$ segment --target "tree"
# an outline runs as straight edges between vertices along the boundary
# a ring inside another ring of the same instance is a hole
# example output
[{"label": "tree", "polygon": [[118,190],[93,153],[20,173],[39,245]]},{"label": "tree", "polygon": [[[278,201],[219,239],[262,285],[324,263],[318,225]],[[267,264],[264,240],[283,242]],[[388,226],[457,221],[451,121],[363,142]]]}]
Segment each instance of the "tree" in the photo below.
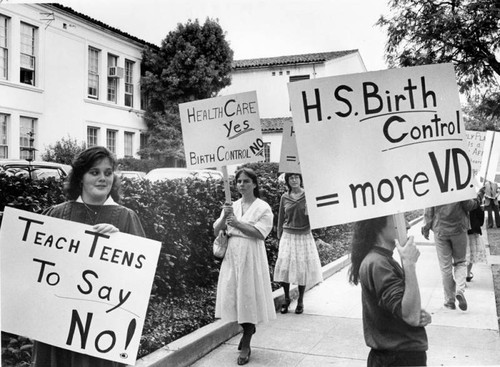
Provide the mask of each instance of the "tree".
[{"label": "tree", "polygon": [[181,128],[178,107],[179,103],[208,98],[216,96],[221,89],[230,84],[230,76],[233,53],[218,22],[207,18],[203,26],[197,21],[189,21],[185,24],[178,24],[177,28],[166,36],[159,49],[146,48],[143,53],[143,69],[142,88],[148,103],[145,117],[148,128],[148,147],[138,153],[142,156],[150,156],[158,158],[167,157],[178,159],[184,157]]},{"label": "tree", "polygon": [[53,145],[49,145],[44,154],[42,154],[42,158],[44,161],[48,161],[71,165],[74,158],[81,152],[86,149],[85,143],[79,144],[76,139],[72,139],[69,135],[67,139],[63,137],[60,141],[58,141]]},{"label": "tree", "polygon": [[496,56],[500,42],[500,0],[495,0],[389,0],[390,16],[381,16],[376,24],[387,29],[388,38],[385,51],[386,59],[389,67],[401,67],[437,63],[453,62],[456,69],[460,91],[468,93],[479,90],[495,90],[498,86],[496,78],[500,75],[500,63]]}]

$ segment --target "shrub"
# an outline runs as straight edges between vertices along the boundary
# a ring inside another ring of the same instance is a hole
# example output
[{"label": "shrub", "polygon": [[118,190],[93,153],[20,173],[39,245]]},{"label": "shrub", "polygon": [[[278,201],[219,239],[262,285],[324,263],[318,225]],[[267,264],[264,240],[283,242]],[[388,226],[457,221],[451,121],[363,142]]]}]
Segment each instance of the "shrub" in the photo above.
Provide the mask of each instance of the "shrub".
[{"label": "shrub", "polygon": [[53,145],[49,145],[45,152],[42,155],[42,159],[46,161],[51,161],[71,165],[73,158],[75,157],[86,148],[86,143],[79,143],[77,139],[71,139],[68,135],[68,139],[63,137],[60,141],[58,141]]}]

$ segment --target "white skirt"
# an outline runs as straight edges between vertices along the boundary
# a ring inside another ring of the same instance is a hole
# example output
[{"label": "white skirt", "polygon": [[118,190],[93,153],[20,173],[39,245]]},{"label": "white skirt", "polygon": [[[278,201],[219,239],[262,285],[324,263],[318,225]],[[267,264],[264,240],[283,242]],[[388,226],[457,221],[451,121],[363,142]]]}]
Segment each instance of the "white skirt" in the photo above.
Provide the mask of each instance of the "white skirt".
[{"label": "white skirt", "polygon": [[321,265],[315,241],[311,233],[305,234],[294,234],[283,232],[280,240],[278,258],[275,265],[274,274],[274,281],[279,282],[283,282],[306,286],[316,284],[323,281]]}]

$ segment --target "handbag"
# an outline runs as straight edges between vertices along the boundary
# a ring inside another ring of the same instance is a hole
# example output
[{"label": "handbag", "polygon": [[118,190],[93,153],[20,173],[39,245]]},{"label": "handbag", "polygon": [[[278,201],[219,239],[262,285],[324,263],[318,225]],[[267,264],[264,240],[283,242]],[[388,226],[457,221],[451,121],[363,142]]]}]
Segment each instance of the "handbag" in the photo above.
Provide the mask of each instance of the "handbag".
[{"label": "handbag", "polygon": [[218,235],[214,241],[213,246],[213,252],[214,256],[220,259],[223,259],[228,245],[228,240],[229,236],[225,230],[221,230]]}]

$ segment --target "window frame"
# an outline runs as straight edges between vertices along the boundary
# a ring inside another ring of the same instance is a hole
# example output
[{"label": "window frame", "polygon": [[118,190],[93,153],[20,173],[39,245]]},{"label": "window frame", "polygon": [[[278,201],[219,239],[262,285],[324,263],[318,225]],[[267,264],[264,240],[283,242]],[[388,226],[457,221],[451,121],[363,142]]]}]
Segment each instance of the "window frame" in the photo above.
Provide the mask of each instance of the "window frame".
[{"label": "window frame", "polygon": [[133,108],[134,106],[134,93],[133,74],[133,70],[135,62],[131,61],[132,60],[125,59],[125,78],[124,82],[125,86],[124,91],[124,104],[125,106]]},{"label": "window frame", "polygon": [[[35,151],[36,145],[34,144],[38,119],[26,116],[21,116],[19,123],[19,145],[20,159],[35,159]],[[23,134],[23,129],[28,129],[29,131]],[[25,122],[27,122],[31,125],[30,127],[26,126]],[[32,132],[33,136],[30,136],[30,132]]]},{"label": "window frame", "polygon": [[113,129],[107,129],[106,132],[106,146],[112,153],[116,154],[117,135],[118,131]]},{"label": "window frame", "polygon": [[134,132],[126,131],[124,133],[124,156],[127,157],[133,157],[134,152],[133,151],[134,136]]},{"label": "window frame", "polygon": [[[94,126],[87,126],[87,146],[88,148],[99,145],[99,128]],[[94,132],[95,132],[95,136],[94,134],[90,134]],[[91,142],[92,139],[95,142]]]},{"label": "window frame", "polygon": [[[22,22],[20,24],[20,70],[19,79],[20,83],[36,86],[36,82],[37,44],[37,34],[38,28],[28,23]],[[30,60],[28,67],[24,62],[23,64],[23,57]],[[23,32],[23,31],[30,28],[31,34]],[[31,76],[31,79],[27,80],[26,76]],[[28,50],[29,47],[32,50]]]},{"label": "window frame", "polygon": [[[94,47],[90,46],[88,48],[88,69],[87,92],[87,97],[94,99],[99,99],[99,82],[100,78],[99,69],[100,50]],[[95,58],[91,57],[95,54]],[[93,92],[95,89],[95,95]]]},{"label": "window frame", "polygon": [[[0,61],[0,78],[2,80],[8,80],[9,76],[9,24],[10,18],[0,13],[0,31],[4,35],[0,34]],[[2,38],[4,41],[2,45],[2,41],[1,43]],[[3,66],[1,65],[3,60]]]},{"label": "window frame", "polygon": [[[112,77],[114,78],[112,78],[108,76],[107,79],[107,101],[116,104],[118,103],[118,78]],[[107,58],[107,73],[109,73],[109,68],[114,67],[116,67],[118,63],[118,56],[114,55],[115,54],[108,53]]]},{"label": "window frame", "polygon": [[9,119],[10,115],[6,114],[0,113],[0,159],[8,159],[9,157]]}]

